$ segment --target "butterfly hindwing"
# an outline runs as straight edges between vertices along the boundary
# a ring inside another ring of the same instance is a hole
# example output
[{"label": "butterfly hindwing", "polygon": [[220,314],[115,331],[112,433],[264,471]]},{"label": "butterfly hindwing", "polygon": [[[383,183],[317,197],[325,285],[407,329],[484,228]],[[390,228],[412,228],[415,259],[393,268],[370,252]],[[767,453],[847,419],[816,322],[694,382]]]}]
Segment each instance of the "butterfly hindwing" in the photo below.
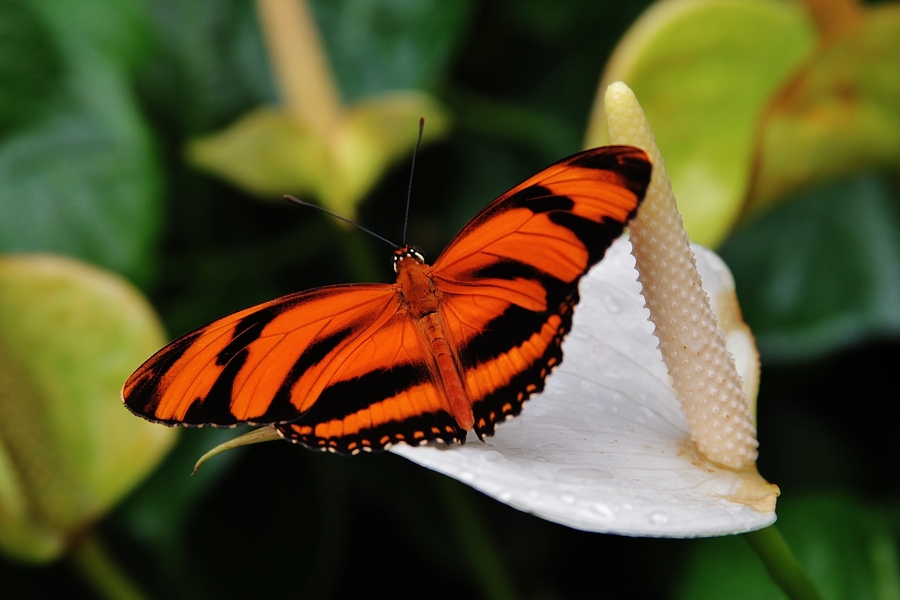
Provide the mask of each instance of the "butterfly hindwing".
[{"label": "butterfly hindwing", "polygon": [[417,444],[435,440],[464,442],[466,432],[460,428],[448,412],[446,396],[435,375],[436,369],[415,323],[403,309],[378,328],[364,332],[340,350],[341,365],[331,373],[329,383],[306,411],[296,421],[275,426],[281,436],[311,448],[342,453],[378,450],[399,442]]},{"label": "butterfly hindwing", "polygon": [[572,311],[578,300],[578,281],[598,261],[635,213],[649,183],[651,165],[645,153],[637,148],[612,146],[582,152],[554,164],[492,202],[463,229],[434,264],[434,275],[441,291],[444,322],[448,330],[453,332],[475,418],[475,431],[480,437],[493,433],[495,424],[519,413],[523,402],[543,389],[547,374],[562,361],[561,343],[571,327]]}]

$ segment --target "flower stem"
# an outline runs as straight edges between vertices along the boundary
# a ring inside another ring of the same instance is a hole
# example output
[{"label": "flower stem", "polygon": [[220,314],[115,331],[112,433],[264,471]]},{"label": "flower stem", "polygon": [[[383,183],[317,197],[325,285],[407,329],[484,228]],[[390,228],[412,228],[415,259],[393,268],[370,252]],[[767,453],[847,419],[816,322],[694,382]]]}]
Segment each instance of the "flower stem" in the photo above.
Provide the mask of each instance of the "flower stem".
[{"label": "flower stem", "polygon": [[341,107],[337,85],[328,62],[324,47],[310,9],[305,0],[258,0],[257,5],[262,26],[282,101],[288,112],[301,124],[312,129],[320,136],[327,139],[338,119]]},{"label": "flower stem", "polygon": [[113,600],[143,600],[147,597],[120,568],[109,554],[106,548],[92,531],[87,531],[72,549],[70,557],[80,573],[97,592],[101,597]]},{"label": "flower stem", "polygon": [[763,529],[745,534],[744,538],[760,558],[773,579],[791,600],[823,600],[823,597],[802,565],[793,554],[775,525]]}]

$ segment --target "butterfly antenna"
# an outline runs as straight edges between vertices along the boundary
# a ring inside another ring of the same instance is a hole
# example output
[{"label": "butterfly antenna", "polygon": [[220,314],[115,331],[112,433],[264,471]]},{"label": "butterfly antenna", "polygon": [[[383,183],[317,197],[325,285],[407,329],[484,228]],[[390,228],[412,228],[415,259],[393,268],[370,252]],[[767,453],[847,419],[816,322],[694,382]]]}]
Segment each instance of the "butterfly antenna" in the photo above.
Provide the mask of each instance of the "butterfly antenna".
[{"label": "butterfly antenna", "polygon": [[406,244],[406,235],[407,229],[411,195],[412,184],[416,157],[423,134],[424,126],[424,116],[420,117],[418,138],[413,152],[411,169],[405,215],[402,240],[404,245]]},{"label": "butterfly antenna", "polygon": [[313,208],[321,211],[333,217],[348,223],[384,242],[390,245],[395,249],[399,248],[399,246],[389,240],[351,220],[322,207],[317,205],[300,200],[290,195],[285,195],[284,198],[288,201],[298,205]]}]

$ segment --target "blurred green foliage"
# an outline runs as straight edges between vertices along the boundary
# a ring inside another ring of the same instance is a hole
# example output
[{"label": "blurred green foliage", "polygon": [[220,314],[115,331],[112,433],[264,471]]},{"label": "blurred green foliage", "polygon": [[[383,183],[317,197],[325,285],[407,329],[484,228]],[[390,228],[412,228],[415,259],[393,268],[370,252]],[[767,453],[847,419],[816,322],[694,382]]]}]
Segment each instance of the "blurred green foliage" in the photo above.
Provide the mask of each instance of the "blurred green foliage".
[{"label": "blurred green foliage", "polygon": [[[896,597],[900,592],[900,573],[897,569],[898,556],[896,542],[891,539],[890,509],[867,505],[851,495],[841,493],[819,494],[802,493],[796,496],[783,498],[779,505],[780,529],[796,553],[807,558],[806,566],[814,580],[818,581],[825,599],[854,598],[861,600],[877,600]],[[784,600],[788,598],[767,576],[757,556],[737,538],[728,537],[699,541],[679,578],[678,592],[675,596],[683,600],[710,600],[724,598],[743,600],[762,598]]]},{"label": "blurred green foliage", "polygon": [[[389,254],[382,244],[312,211],[254,201],[244,193],[187,165],[183,154],[189,139],[221,129],[277,96],[253,2],[245,0],[0,0],[0,252],[59,252],[122,274],[147,292],[172,336],[253,303],[320,284],[391,278]],[[98,526],[113,556],[150,596],[183,598],[403,596],[556,598],[607,595],[636,598],[703,597],[738,584],[766,598],[765,575],[737,539],[705,541],[639,540],[577,532],[530,517],[388,454],[349,460],[302,451],[284,444],[265,444],[215,458],[194,478],[187,476],[197,456],[234,432],[189,431],[152,476]],[[759,410],[762,474],[782,488],[781,528],[828,598],[897,598],[898,483],[891,412],[897,386],[900,231],[897,165],[880,154],[834,180],[800,187],[771,210],[747,217],[723,245],[748,322],[758,334],[763,360]],[[458,228],[489,200],[559,157],[579,149],[601,72],[617,41],[649,2],[511,0],[436,2],[405,0],[317,0],[312,3],[345,102],[401,86],[429,92],[448,107],[454,128],[443,141],[424,150],[417,163],[408,237],[433,259]],[[0,595],[6,599],[54,595],[94,597],[66,563],[28,567],[0,557]],[[409,167],[390,168],[358,208],[358,221],[392,239],[400,236]],[[893,140],[890,117],[878,131]]]}]

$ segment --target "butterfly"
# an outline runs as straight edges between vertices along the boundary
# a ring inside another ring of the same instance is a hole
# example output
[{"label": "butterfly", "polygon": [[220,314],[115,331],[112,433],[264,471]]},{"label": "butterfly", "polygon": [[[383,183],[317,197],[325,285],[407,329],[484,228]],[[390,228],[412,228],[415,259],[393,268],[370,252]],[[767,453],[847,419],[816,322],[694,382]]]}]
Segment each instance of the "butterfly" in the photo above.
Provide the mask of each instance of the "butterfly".
[{"label": "butterfly", "polygon": [[126,382],[121,395],[126,406],[138,416],[167,425],[234,427],[241,424],[272,425],[281,437],[310,448],[346,454],[385,449],[396,443],[463,442],[472,428],[480,439],[493,434],[498,423],[519,414],[526,399],[543,390],[547,375],[563,361],[561,345],[571,327],[573,310],[579,299],[578,284],[635,215],[651,178],[651,161],[643,150],[626,146],[608,146],[577,153],[554,164],[492,201],[464,227],[430,267],[418,249],[404,244],[392,253],[396,283],[334,285],[290,294],[221,318],[176,339],[141,365]]}]

